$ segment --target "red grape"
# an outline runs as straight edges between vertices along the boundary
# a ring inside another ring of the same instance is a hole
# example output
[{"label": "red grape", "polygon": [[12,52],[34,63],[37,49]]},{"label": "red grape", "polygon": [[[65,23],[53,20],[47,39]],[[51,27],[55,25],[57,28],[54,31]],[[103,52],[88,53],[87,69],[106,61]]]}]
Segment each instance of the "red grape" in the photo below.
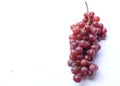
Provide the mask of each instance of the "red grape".
[{"label": "red grape", "polygon": [[89,32],[91,28],[90,27],[88,24],[86,26],[85,24],[85,29],[88,33]]},{"label": "red grape", "polygon": [[82,54],[83,50],[84,49],[80,47],[76,47],[75,52],[76,50],[77,54]]},{"label": "red grape", "polygon": [[93,21],[99,22],[100,20],[101,19],[97,16],[96,15],[93,19]]},{"label": "red grape", "polygon": [[93,19],[93,18],[95,14],[94,12],[90,12],[90,14],[89,14],[91,19]]},{"label": "red grape", "polygon": [[79,67],[78,66],[74,66],[71,68],[71,72],[74,74],[78,74],[79,72]]},{"label": "red grape", "polygon": [[98,70],[98,66],[96,64],[92,64],[89,66],[89,70],[93,72],[94,72]]},{"label": "red grape", "polygon": [[99,23],[100,19],[101,18],[97,16],[96,17],[94,12],[90,12],[89,14],[88,12],[84,14],[84,17],[82,21],[75,24],[71,25],[72,34],[69,37],[70,49],[70,53],[68,63],[67,63],[70,68],[71,66],[71,71],[74,75],[73,76],[73,80],[78,83],[82,81],[81,80],[87,76],[89,77],[93,76],[94,72],[98,70],[98,66],[92,62],[94,59],[98,51],[101,47],[98,42],[105,39],[106,37],[107,30],[102,23]]},{"label": "red grape", "polygon": [[85,57],[82,55],[77,55],[77,59],[80,60],[81,60]]},{"label": "red grape", "polygon": [[84,22],[80,22],[78,23],[77,23],[80,28],[82,28],[86,25],[85,24]]},{"label": "red grape", "polygon": [[77,26],[72,29],[73,30],[73,34],[76,35],[80,33],[80,28]]},{"label": "red grape", "polygon": [[88,60],[84,59],[82,59],[80,63],[82,67],[83,66],[88,66]]},{"label": "red grape", "polygon": [[80,72],[85,75],[88,73],[88,67],[81,67],[81,68]]},{"label": "red grape", "polygon": [[72,34],[69,36],[69,39],[76,40],[76,36]]},{"label": "red grape", "polygon": [[78,83],[80,82],[82,78],[81,77],[79,74],[75,74],[73,77],[73,80]]},{"label": "red grape", "polygon": [[70,66],[71,68],[73,61],[74,60],[68,60],[68,66]]}]

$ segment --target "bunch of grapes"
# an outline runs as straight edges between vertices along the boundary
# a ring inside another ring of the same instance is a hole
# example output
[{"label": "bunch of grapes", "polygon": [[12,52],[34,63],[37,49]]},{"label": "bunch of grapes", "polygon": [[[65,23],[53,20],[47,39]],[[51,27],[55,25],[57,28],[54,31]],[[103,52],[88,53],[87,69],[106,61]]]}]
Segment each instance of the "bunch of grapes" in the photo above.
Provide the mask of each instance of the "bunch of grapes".
[{"label": "bunch of grapes", "polygon": [[98,66],[95,64],[91,62],[94,60],[94,59],[97,53],[100,49],[101,47],[98,42],[102,40],[105,40],[107,30],[104,27],[102,23],[99,23],[100,19],[97,15],[96,17],[94,12],[89,12],[88,14],[88,12],[84,14],[84,17],[82,21],[75,24],[71,25],[72,34],[69,37],[70,49],[70,53],[69,57],[68,66],[72,67],[71,68],[71,72],[74,74],[73,79],[75,82],[79,82],[86,77],[90,77],[93,76],[94,73],[98,70]]}]

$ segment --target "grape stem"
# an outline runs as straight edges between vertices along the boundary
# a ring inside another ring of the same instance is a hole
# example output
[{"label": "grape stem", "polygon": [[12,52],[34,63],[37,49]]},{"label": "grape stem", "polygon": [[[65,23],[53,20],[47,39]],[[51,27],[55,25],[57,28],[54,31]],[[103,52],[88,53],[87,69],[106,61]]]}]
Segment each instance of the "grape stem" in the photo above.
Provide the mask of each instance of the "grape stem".
[{"label": "grape stem", "polygon": [[88,18],[88,22],[86,23],[90,24],[90,19],[88,6],[87,2],[85,0],[86,9],[87,7]]}]

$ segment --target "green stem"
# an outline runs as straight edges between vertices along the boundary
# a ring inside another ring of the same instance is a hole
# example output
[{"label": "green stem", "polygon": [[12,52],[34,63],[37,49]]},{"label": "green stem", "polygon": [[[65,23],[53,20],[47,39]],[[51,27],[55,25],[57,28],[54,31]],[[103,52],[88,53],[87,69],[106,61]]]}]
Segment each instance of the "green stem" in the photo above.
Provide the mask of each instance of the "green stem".
[{"label": "green stem", "polygon": [[86,9],[87,7],[88,18],[88,22],[86,23],[90,24],[90,19],[88,6],[87,2],[85,0]]}]

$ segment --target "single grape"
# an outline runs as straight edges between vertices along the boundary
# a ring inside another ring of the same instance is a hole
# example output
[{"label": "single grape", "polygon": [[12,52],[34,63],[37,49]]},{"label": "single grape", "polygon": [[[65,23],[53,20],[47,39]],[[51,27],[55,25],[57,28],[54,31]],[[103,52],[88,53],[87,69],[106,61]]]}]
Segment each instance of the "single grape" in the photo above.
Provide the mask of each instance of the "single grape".
[{"label": "single grape", "polygon": [[99,23],[99,28],[103,29],[104,25],[101,23]]},{"label": "single grape", "polygon": [[93,58],[87,55],[85,55],[84,58],[85,59],[89,61],[93,60],[91,59]]},{"label": "single grape", "polygon": [[74,48],[75,49],[78,45],[79,43],[75,41],[74,41],[70,43],[70,46]]},{"label": "single grape", "polygon": [[78,66],[74,66],[71,68],[71,72],[74,74],[78,74],[79,72],[79,67]]},{"label": "single grape", "polygon": [[87,35],[87,33],[85,29],[80,29],[80,34],[83,36]]},{"label": "single grape", "polygon": [[82,22],[83,21],[85,23],[87,23],[88,19],[87,18],[83,18]]},{"label": "single grape", "polygon": [[79,42],[79,46],[83,48],[86,48],[90,46],[90,42],[86,41],[87,40],[82,40]]},{"label": "single grape", "polygon": [[93,76],[93,72],[89,70],[88,72],[88,76]]},{"label": "single grape", "polygon": [[72,34],[69,36],[70,41],[71,40],[76,40],[76,36]]},{"label": "single grape", "polygon": [[72,61],[71,67],[78,66],[79,66],[79,63],[75,61],[73,63]]},{"label": "single grape", "polygon": [[92,42],[96,40],[96,38],[93,34],[89,34],[89,40]]},{"label": "single grape", "polygon": [[88,32],[90,32],[90,28],[91,29],[89,25],[87,25],[89,24],[85,25],[85,30]]},{"label": "single grape", "polygon": [[84,59],[82,59],[80,63],[82,67],[83,66],[88,66],[88,60]]},{"label": "single grape", "polygon": [[99,26],[98,22],[94,21],[93,23],[92,21],[92,25],[97,28],[98,26],[99,28]]},{"label": "single grape", "polygon": [[78,54],[82,54],[83,50],[84,49],[79,46],[75,48],[76,53]]},{"label": "single grape", "polygon": [[87,51],[88,56],[93,57],[95,56],[95,50],[91,49]]},{"label": "single grape", "polygon": [[91,28],[90,31],[90,33],[94,35],[98,34],[98,28]]},{"label": "single grape", "polygon": [[79,22],[76,24],[80,27],[78,28],[83,28],[85,26],[85,22]]},{"label": "single grape", "polygon": [[91,45],[91,49],[95,50],[93,51],[98,51],[100,49],[100,45],[96,44],[92,44],[94,45]]},{"label": "single grape", "polygon": [[77,55],[77,59],[80,60],[81,60],[85,57],[82,55]]},{"label": "single grape", "polygon": [[76,39],[81,40],[82,39],[82,35],[80,34],[79,33],[76,37]]},{"label": "single grape", "polygon": [[68,56],[70,57],[69,58],[74,61],[78,60],[77,59],[77,56],[76,58],[77,54],[76,56],[73,56],[72,54]]},{"label": "single grape", "polygon": [[106,28],[103,28],[102,31],[103,34],[106,34],[107,30]]},{"label": "single grape", "polygon": [[88,73],[88,67],[83,67],[85,66],[81,67],[80,72],[85,75]]},{"label": "single grape", "polygon": [[73,29],[76,25],[74,24],[73,25],[72,24],[70,28],[71,28],[72,31]]},{"label": "single grape", "polygon": [[84,16],[87,20],[88,18],[88,12],[86,12],[85,14],[84,12]]},{"label": "single grape", "polygon": [[75,61],[71,60],[68,60],[68,66],[71,67],[73,62]]},{"label": "single grape", "polygon": [[95,46],[97,46],[97,50],[100,50],[101,48],[102,47],[98,44]]},{"label": "single grape", "polygon": [[99,22],[100,21],[100,17],[96,16],[94,16],[93,21]]},{"label": "single grape", "polygon": [[73,30],[73,34],[76,35],[80,33],[80,28],[77,26],[72,29]]},{"label": "single grape", "polygon": [[95,14],[94,12],[90,12],[89,14],[91,19],[93,19],[93,18]]},{"label": "single grape", "polygon": [[106,36],[106,34],[102,34],[101,36],[102,40],[105,40]]},{"label": "single grape", "polygon": [[89,70],[93,72],[94,72],[98,70],[98,66],[96,64],[92,64],[89,66]]},{"label": "single grape", "polygon": [[75,74],[73,77],[73,80],[77,83],[81,82],[81,78],[82,79],[80,75],[79,74]]}]

